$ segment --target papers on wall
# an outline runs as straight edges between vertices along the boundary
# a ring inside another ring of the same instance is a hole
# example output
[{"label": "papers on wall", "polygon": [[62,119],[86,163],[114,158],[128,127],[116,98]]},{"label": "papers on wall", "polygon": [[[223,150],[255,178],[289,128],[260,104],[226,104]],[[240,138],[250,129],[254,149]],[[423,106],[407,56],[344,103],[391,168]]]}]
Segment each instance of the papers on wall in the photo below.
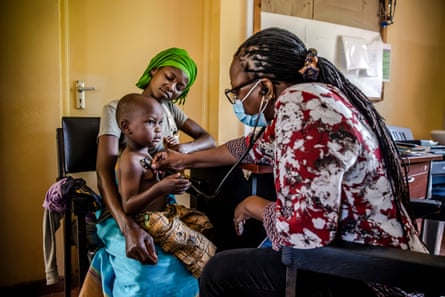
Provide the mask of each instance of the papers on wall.
[{"label": "papers on wall", "polygon": [[344,73],[347,78],[355,84],[370,97],[379,98],[381,95],[382,90],[383,74],[382,66],[383,62],[383,43],[379,35],[369,40],[367,40],[361,37],[339,36],[341,43],[337,53],[340,56],[336,66]]},{"label": "papers on wall", "polygon": [[391,50],[391,46],[388,44],[384,44],[383,47],[383,68],[382,72],[383,80],[384,82],[388,82],[390,79],[390,73],[391,67],[390,69]]},{"label": "papers on wall", "polygon": [[355,84],[370,98],[382,98],[383,78],[384,45],[378,32],[313,20],[296,17],[265,12],[261,12],[261,28],[276,27],[284,28],[294,33],[305,43],[308,48],[316,48],[320,57],[324,57],[336,65],[343,74]]},{"label": "papers on wall", "polygon": [[363,70],[367,71],[369,67],[368,48],[366,40],[360,37],[341,36],[345,65],[345,67],[348,72],[358,70],[358,71]]}]

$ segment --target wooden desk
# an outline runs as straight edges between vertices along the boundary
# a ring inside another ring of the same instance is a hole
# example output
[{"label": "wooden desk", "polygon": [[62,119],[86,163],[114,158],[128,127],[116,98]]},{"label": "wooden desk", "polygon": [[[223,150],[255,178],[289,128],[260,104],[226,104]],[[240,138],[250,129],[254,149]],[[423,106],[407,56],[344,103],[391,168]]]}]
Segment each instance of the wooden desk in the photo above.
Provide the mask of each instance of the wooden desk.
[{"label": "wooden desk", "polygon": [[[408,179],[410,195],[410,199],[427,199],[431,197],[431,167],[432,161],[438,161],[443,159],[443,155],[431,154],[427,153],[422,155],[405,157],[403,158],[404,164],[408,171]],[[440,253],[442,239],[444,228],[443,222],[417,219],[418,230],[421,230],[421,238],[431,253],[436,254]]]},{"label": "wooden desk", "polygon": [[249,171],[256,174],[262,174],[273,173],[273,167],[269,165],[265,165],[249,163],[248,164],[244,164],[240,165],[241,168]]},{"label": "wooden desk", "polygon": [[274,188],[273,175],[272,176],[273,171],[273,167],[268,165],[262,165],[258,164],[248,163],[249,164],[244,164],[240,165],[241,169],[246,170],[251,173],[249,177],[250,185],[250,189],[251,195],[257,195],[258,183],[258,179],[264,179],[260,177],[263,176],[261,175],[267,176],[271,191],[268,193],[273,193],[268,195],[269,197],[273,197],[275,198]]},{"label": "wooden desk", "polygon": [[424,199],[430,197],[430,182],[431,162],[433,161],[442,160],[443,156],[442,155],[432,154],[425,154],[414,156],[408,156],[403,158],[404,164],[407,170],[410,195],[410,199]]}]

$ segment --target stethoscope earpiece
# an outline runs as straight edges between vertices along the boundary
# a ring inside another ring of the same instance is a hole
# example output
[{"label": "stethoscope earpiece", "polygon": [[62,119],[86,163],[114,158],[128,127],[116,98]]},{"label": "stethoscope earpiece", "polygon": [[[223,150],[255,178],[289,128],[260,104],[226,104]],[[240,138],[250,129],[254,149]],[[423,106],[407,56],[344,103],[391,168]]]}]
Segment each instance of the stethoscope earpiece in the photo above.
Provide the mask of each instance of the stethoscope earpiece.
[{"label": "stethoscope earpiece", "polygon": [[267,87],[262,87],[261,91],[261,95],[266,95],[269,90]]}]

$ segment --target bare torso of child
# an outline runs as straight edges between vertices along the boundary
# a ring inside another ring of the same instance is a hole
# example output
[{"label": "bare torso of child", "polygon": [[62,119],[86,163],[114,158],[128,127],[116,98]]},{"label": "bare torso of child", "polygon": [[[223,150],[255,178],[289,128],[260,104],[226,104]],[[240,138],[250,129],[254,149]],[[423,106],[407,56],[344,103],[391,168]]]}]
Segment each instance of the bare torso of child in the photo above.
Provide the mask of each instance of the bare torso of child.
[{"label": "bare torso of child", "polygon": [[[162,179],[162,174],[158,174],[156,173],[151,169],[144,169],[144,171],[141,177],[140,186],[140,192],[146,191],[146,190],[151,188],[158,182],[161,177]],[[164,211],[167,204],[167,195],[160,195],[154,199],[148,204],[144,210],[145,211]]]}]

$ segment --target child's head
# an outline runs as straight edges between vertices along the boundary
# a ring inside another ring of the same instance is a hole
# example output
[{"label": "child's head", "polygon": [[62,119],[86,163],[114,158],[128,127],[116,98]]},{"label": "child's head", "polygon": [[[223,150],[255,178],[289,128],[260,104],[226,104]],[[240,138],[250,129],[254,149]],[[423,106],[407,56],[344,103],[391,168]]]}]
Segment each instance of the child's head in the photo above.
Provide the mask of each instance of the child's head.
[{"label": "child's head", "polygon": [[120,129],[125,135],[127,140],[127,144],[134,144],[145,147],[153,147],[159,144],[162,140],[162,130],[161,125],[163,118],[163,111],[161,105],[155,98],[133,93],[126,95],[119,100],[116,111],[116,118]]}]

